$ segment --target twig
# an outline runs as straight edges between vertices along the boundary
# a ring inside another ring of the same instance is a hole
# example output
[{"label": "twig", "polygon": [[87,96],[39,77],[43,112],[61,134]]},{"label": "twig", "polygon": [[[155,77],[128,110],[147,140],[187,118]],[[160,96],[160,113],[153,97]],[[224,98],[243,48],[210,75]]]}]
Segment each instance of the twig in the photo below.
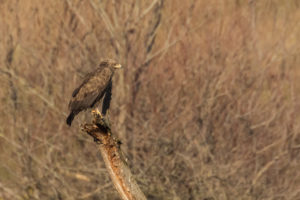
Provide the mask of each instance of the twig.
[{"label": "twig", "polygon": [[120,142],[117,138],[112,135],[109,123],[106,119],[101,117],[100,113],[93,113],[94,117],[93,124],[84,124],[81,129],[88,134],[93,137],[93,138],[97,143],[102,156],[106,167],[110,175],[111,179],[119,194],[122,200],[146,200],[145,196],[137,184],[129,168],[126,163],[125,159],[121,151],[120,146]]}]

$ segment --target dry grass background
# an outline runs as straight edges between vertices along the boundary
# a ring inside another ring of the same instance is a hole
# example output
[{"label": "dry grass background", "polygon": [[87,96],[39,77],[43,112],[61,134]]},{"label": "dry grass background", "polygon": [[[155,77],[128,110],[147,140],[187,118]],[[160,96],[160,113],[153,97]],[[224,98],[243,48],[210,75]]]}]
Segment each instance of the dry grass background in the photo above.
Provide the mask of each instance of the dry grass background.
[{"label": "dry grass background", "polygon": [[79,124],[90,119],[89,113],[79,115],[70,129],[65,123],[68,101],[72,91],[86,73],[94,68],[101,58],[109,57],[116,59],[126,67],[115,75],[110,116],[114,130],[123,142],[123,149],[142,189],[149,199],[183,199],[210,200],[241,199],[292,200],[300,199],[300,106],[299,101],[300,83],[300,4],[298,0],[283,1],[279,0],[248,1],[238,0],[196,0],[182,1],[86,0],[19,1],[15,0],[0,0],[0,100],[0,199],[119,199],[91,139],[79,132]]}]

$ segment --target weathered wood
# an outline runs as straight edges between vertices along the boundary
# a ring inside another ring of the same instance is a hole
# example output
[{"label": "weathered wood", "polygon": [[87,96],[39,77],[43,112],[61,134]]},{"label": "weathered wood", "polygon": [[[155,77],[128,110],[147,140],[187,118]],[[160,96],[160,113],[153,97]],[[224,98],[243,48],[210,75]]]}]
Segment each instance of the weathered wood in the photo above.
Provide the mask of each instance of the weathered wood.
[{"label": "weathered wood", "polygon": [[87,124],[83,125],[82,130],[88,134],[93,137],[99,147],[102,156],[106,167],[110,175],[112,181],[120,196],[124,200],[146,200],[146,198],[136,182],[124,158],[120,148],[120,142],[117,138],[112,135],[109,123],[104,117],[103,119],[99,112],[93,112],[94,116],[93,124]]}]

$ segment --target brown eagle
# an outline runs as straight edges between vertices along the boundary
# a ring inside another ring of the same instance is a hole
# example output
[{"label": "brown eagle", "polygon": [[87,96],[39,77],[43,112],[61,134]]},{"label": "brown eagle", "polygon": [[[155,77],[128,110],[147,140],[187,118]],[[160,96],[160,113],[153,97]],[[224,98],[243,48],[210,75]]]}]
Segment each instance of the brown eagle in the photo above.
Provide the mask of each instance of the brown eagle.
[{"label": "brown eagle", "polygon": [[105,114],[109,106],[111,98],[112,80],[113,75],[115,70],[121,68],[121,65],[114,61],[115,60],[107,59],[101,62],[98,68],[94,71],[86,75],[82,83],[73,91],[71,101],[70,99],[69,106],[70,113],[67,118],[66,123],[70,126],[75,116],[80,112],[89,108],[97,107],[98,103],[103,97],[105,95],[103,102],[102,109],[102,114]]}]

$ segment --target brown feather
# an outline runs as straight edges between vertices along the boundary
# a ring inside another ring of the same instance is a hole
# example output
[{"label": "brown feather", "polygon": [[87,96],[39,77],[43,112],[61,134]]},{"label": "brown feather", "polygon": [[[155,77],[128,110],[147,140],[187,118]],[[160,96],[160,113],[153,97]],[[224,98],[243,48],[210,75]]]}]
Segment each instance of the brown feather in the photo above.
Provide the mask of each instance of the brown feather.
[{"label": "brown feather", "polygon": [[69,106],[70,114],[67,121],[68,124],[71,125],[73,119],[77,114],[83,110],[93,107],[98,102],[102,99],[111,80],[114,73],[115,68],[114,67],[117,63],[111,60],[101,62],[101,63],[98,69],[93,72],[88,74],[80,85],[73,91],[71,101],[70,99]]}]

